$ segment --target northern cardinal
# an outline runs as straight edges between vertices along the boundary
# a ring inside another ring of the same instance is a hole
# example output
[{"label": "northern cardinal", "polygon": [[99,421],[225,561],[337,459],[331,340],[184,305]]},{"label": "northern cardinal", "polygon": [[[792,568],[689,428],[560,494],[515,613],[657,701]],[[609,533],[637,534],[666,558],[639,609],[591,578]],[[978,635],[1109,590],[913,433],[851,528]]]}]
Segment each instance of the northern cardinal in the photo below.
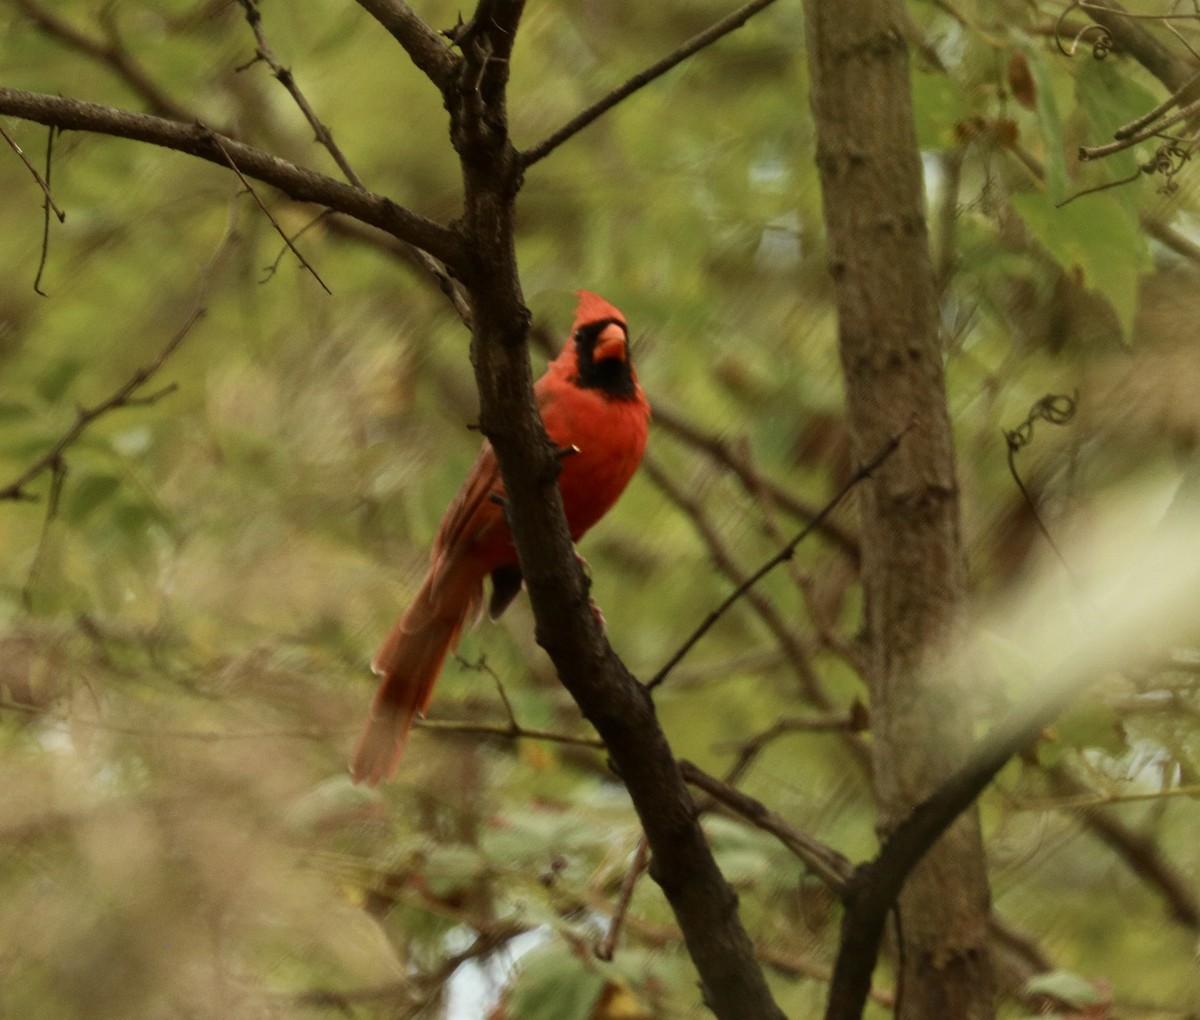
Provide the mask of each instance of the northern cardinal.
[{"label": "northern cardinal", "polygon": [[[488,614],[495,620],[521,591],[522,578],[513,540],[504,515],[504,488],[493,447],[485,440],[479,456],[441,522],[431,554],[431,566],[412,604],[392,629],[372,661],[372,671],[382,678],[351,762],[352,778],[372,786],[395,773],[415,716],[424,714],[446,655],[455,647],[465,623],[482,608],[484,578],[493,579]],[[582,290],[570,338],[533,388],[548,436],[562,452],[559,486],[572,540],[577,540],[613,506],[640,464],[646,442],[650,410],[631,363],[626,322],[621,312],[599,296]]]}]

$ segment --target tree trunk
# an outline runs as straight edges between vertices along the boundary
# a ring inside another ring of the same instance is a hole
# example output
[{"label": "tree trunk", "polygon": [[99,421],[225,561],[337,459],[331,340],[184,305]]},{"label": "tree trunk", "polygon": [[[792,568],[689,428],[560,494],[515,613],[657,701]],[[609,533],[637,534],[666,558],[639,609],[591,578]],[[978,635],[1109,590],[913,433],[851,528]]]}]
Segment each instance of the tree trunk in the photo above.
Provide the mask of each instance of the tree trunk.
[{"label": "tree trunk", "polygon": [[[869,0],[849,7],[831,0],[806,0],[810,73],[829,252],[839,315],[839,342],[855,456],[863,463],[895,436],[905,433],[901,447],[859,491],[863,573],[868,637],[874,784],[882,832],[887,832],[962,761],[971,736],[970,710],[959,682],[938,669],[935,657],[957,633],[965,583],[953,449],[939,340],[934,269],[928,246],[921,171],[912,113],[907,51],[899,29],[902,12],[891,0]],[[898,1017],[976,1020],[994,1017],[993,984],[987,945],[989,895],[978,815],[972,810],[959,819],[914,871],[899,901],[900,956]]]}]

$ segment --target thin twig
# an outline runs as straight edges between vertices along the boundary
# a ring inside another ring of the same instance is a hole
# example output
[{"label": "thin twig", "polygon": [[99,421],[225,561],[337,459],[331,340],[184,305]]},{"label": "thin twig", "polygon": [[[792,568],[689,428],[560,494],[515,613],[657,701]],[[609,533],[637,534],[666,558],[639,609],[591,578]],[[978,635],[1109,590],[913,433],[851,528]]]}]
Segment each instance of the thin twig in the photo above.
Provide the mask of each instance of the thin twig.
[{"label": "thin twig", "polygon": [[53,210],[61,223],[65,221],[66,213],[55,203],[47,181],[30,161],[20,146],[0,123],[0,134],[11,148],[19,157],[44,193],[45,200]]},{"label": "thin twig", "polygon": [[[744,458],[739,456],[725,439],[698,426],[674,410],[656,403],[654,411],[654,424],[665,429],[672,435],[705,454],[736,477],[744,490],[751,494],[762,493],[770,497],[773,503],[793,517],[806,522],[812,522],[819,516],[820,509],[807,503],[756,471]],[[859,555],[858,539],[835,522],[826,519],[821,522],[820,533],[857,562]]]},{"label": "thin twig", "polygon": [[603,939],[595,949],[595,954],[600,960],[611,961],[615,952],[616,943],[623,927],[637,882],[646,869],[649,859],[649,844],[643,832],[640,837],[628,870],[623,880],[616,905],[607,931]]},{"label": "thin twig", "polygon": [[152,360],[136,370],[131,377],[107,398],[91,408],[81,407],[77,410],[76,420],[52,447],[9,484],[0,490],[0,500],[33,500],[37,498],[26,491],[29,484],[61,460],[66,452],[100,416],[121,408],[150,405],[175,390],[173,384],[149,394],[138,394],[139,390],[155,375],[207,312],[206,304],[209,287],[223,256],[237,240],[236,206],[231,202],[229,222],[218,248],[201,274],[196,303],[184,323]]},{"label": "thin twig", "polygon": [[[40,296],[45,297],[49,296],[41,288],[41,282],[48,259],[48,254],[50,231],[51,200],[48,193],[43,204],[43,230],[41,248],[38,267],[33,285],[34,291]],[[47,129],[47,139],[45,181],[48,190],[51,185],[53,146],[56,129],[52,127]]]},{"label": "thin twig", "polygon": [[[652,456],[645,455],[641,470],[690,519],[717,567],[738,590],[747,585],[747,576],[738,565],[700,500],[691,495],[680,485],[673,481]],[[775,637],[801,683],[806,700],[821,708],[829,708],[830,704],[822,688],[811,662],[808,650],[767,596],[756,589],[745,587],[745,599]]]},{"label": "thin twig", "polygon": [[380,195],[374,194],[288,161],[194,123],[189,124],[92,103],[0,86],[0,113],[68,130],[92,132],[126,138],[180,151],[227,168],[231,158],[245,175],[271,185],[297,201],[315,203],[355,217],[423,249],[453,269],[463,264],[466,258],[460,231],[425,218]]},{"label": "thin twig", "polygon": [[697,787],[758,828],[773,835],[817,877],[839,897],[843,896],[847,885],[854,872],[854,866],[848,858],[797,829],[757,800],[710,775],[688,760],[681,760],[679,764],[683,776],[689,784]]},{"label": "thin twig", "polygon": [[577,115],[549,136],[520,155],[522,166],[527,168],[544,158],[570,138],[588,126],[609,110],[634,93],[671,70],[687,58],[745,24],[752,17],[776,1],[774,0],[752,0],[750,2],[699,34],[662,59],[631,78],[626,82]]},{"label": "thin twig", "polygon": [[288,236],[247,178],[238,167],[218,135],[212,134],[212,140],[217,147],[224,155],[229,166],[234,172],[262,211],[304,268],[312,275],[326,293],[332,295],[331,291],[314,268],[306,259]]},{"label": "thin twig", "polygon": [[1187,104],[1171,117],[1131,134],[1122,134],[1118,132],[1116,141],[1095,147],[1081,147],[1078,156],[1081,163],[1103,158],[1134,146],[1155,137],[1167,128],[1189,118],[1200,110],[1200,98]]},{"label": "thin twig", "polygon": [[447,732],[495,736],[513,739],[530,739],[566,745],[583,747],[605,750],[605,745],[600,738],[526,727],[518,724],[489,724],[464,721],[417,719],[415,725],[420,728],[437,732]]},{"label": "thin twig", "polygon": [[111,20],[108,25],[109,40],[94,39],[32,0],[15,0],[17,6],[45,34],[60,41],[68,47],[107,66],[134,92],[143,99],[151,112],[176,121],[189,122],[194,119],[190,113],[163,92],[122,45]]},{"label": "thin twig", "polygon": [[[79,409],[74,423],[57,441],[54,445],[8,485],[0,489],[0,500],[23,500],[36,499],[25,490],[29,484],[47,470],[52,469],[61,461],[64,454],[83,434],[94,421],[111,411],[130,406],[142,406],[152,401],[150,397],[137,397],[136,393],[163,365],[208,311],[201,306],[194,309],[183,324],[152,360],[135,371],[131,377],[109,397],[92,407]],[[155,400],[170,391],[164,390],[155,395]]]},{"label": "thin twig", "polygon": [[1131,122],[1117,129],[1114,133],[1114,138],[1120,140],[1126,139],[1135,135],[1148,125],[1156,121],[1179,103],[1181,97],[1185,91],[1200,83],[1200,71],[1182,86],[1173,92],[1160,104]]},{"label": "thin twig", "polygon": [[881,466],[898,448],[904,436],[913,425],[909,424],[901,433],[891,439],[868,463],[859,468],[809,524],[804,527],[788,544],[751,575],[711,612],[693,633],[646,684],[648,689],[652,689],[662,683],[673,668],[728,610],[734,604],[752,587],[774,568],[792,557],[796,547],[822,523],[851,491],[855,487]]},{"label": "thin twig", "polygon": [[485,655],[480,655],[476,661],[472,662],[455,652],[454,658],[462,666],[473,671],[485,673],[493,680],[509,720],[511,731],[515,733],[520,732],[520,727],[516,719],[516,715],[499,673],[488,663]]},{"label": "thin twig", "polygon": [[316,140],[326,148],[349,182],[360,189],[366,190],[365,186],[333,139],[332,132],[318,117],[299,87],[292,72],[278,62],[265,36],[257,0],[238,0],[255,37],[257,45],[257,56],[267,64],[274,76],[290,94],[314,132]]},{"label": "thin twig", "polygon": [[[272,263],[263,267],[263,276],[258,280],[260,284],[268,282],[276,273],[284,256],[290,248],[285,243],[280,249]],[[294,234],[290,237],[293,243],[322,221],[334,215],[331,210],[327,209],[320,212]]]},{"label": "thin twig", "polygon": [[793,718],[780,720],[765,730],[737,744],[738,756],[724,778],[727,783],[733,784],[739,781],[750,765],[767,746],[782,736],[795,733],[859,733],[869,727],[869,719],[866,708],[856,701],[849,712],[828,712],[818,716]]},{"label": "thin twig", "polygon": [[39,539],[27,577],[21,593],[22,604],[27,614],[33,611],[33,591],[49,539],[51,527],[58,514],[62,491],[66,479],[67,469],[65,460],[60,453],[53,461],[50,468],[52,473],[50,491]]}]

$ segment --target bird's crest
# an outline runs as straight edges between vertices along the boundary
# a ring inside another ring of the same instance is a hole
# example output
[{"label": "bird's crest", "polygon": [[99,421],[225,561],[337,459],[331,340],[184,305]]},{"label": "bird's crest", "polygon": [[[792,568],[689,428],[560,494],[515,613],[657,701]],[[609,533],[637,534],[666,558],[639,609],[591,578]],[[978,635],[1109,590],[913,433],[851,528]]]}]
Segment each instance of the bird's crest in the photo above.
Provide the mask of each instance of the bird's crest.
[{"label": "bird's crest", "polygon": [[625,319],[622,313],[614,306],[604,299],[589,291],[581,290],[575,292],[580,301],[577,308],[575,327],[611,319],[621,323],[625,323]]}]

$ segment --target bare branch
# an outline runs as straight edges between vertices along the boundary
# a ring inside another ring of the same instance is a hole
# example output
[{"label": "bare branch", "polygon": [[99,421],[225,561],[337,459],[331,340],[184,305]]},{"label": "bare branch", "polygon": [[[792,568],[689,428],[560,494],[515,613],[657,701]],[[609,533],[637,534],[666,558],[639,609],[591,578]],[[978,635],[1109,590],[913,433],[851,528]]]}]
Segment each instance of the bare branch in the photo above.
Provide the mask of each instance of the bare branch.
[{"label": "bare branch", "polygon": [[772,834],[817,877],[840,897],[854,872],[854,867],[847,857],[793,827],[784,819],[755,799],[705,772],[690,761],[680,761],[680,767],[686,782],[700,789],[756,827]]},{"label": "bare branch", "polygon": [[636,75],[583,111],[545,139],[521,154],[521,164],[528,168],[544,158],[567,140],[581,131],[626,98],[668,72],[689,57],[745,24],[752,17],[776,1],[774,0],[753,0],[699,34],[653,65]]},{"label": "bare branch", "polygon": [[832,733],[855,734],[869,728],[869,716],[865,707],[857,700],[848,712],[827,712],[819,716],[781,719],[765,730],[741,742],[737,745],[738,757],[726,776],[726,782],[735,783],[745,772],[749,766],[768,745],[784,735],[796,733]]},{"label": "bare branch", "polygon": [[[43,221],[42,240],[38,266],[33,285],[34,292],[43,297],[49,296],[41,288],[41,283],[48,259],[50,232],[50,217],[52,206],[52,202],[48,193],[43,204]],[[56,128],[48,128],[45,167],[45,183],[48,192],[52,178],[54,140],[56,132]],[[60,224],[64,218],[60,216]]]},{"label": "bare branch", "polygon": [[402,46],[416,66],[441,90],[445,90],[460,61],[435,31],[426,24],[404,0],[358,0],[359,5],[383,25]]},{"label": "bare branch", "polygon": [[48,182],[30,161],[22,149],[2,125],[0,125],[0,134],[25,165],[43,192],[46,201],[53,210],[60,222],[65,222],[66,214],[54,201]]},{"label": "bare branch", "polygon": [[288,249],[294,254],[300,263],[314,278],[327,294],[333,294],[315,269],[307,260],[287,235],[262,199],[233,160],[218,137],[213,135],[214,142],[225,157],[227,162],[230,167],[283,240]]},{"label": "bare branch", "polygon": [[268,43],[262,24],[262,19],[256,0],[238,0],[244,11],[246,19],[254,34],[257,44],[257,56],[267,64],[274,76],[289,93],[313,130],[317,141],[325,147],[350,183],[361,189],[366,190],[365,186],[333,139],[332,132],[318,117],[299,87],[291,71],[279,63]]},{"label": "bare branch", "polygon": [[463,721],[419,719],[414,723],[417,727],[432,731],[460,733],[504,737],[514,739],[530,739],[573,746],[604,749],[604,742],[598,738],[527,727],[511,724],[488,724]]},{"label": "bare branch", "polygon": [[28,485],[47,470],[57,470],[65,451],[77,441],[94,421],[113,410],[147,402],[147,398],[136,398],[136,391],[158,371],[206,313],[205,307],[196,307],[183,325],[150,362],[140,368],[112,395],[92,407],[79,409],[75,422],[51,448],[15,479],[0,490],[0,500],[25,500],[33,498],[25,491]]},{"label": "bare branch", "polygon": [[812,521],[782,549],[751,575],[711,612],[694,632],[646,684],[648,689],[652,689],[662,683],[670,672],[721,617],[735,603],[763,577],[777,566],[790,559],[799,543],[811,534],[856,485],[868,477],[884,463],[898,448],[907,429],[890,441],[866,464],[855,473]]},{"label": "bare branch", "polygon": [[[142,394],[138,392],[162,367],[206,314],[207,293],[216,268],[237,239],[235,212],[231,204],[229,222],[218,248],[201,274],[199,292],[193,309],[183,324],[151,361],[137,369],[130,378],[108,397],[90,408],[80,407],[74,422],[56,443],[15,479],[0,490],[0,500],[31,500],[37,498],[25,491],[30,484],[48,470],[55,471],[56,486],[60,485],[65,453],[84,433],[95,420],[115,410],[133,406],[145,406],[173,392],[174,386],[168,386],[150,394]],[[52,487],[50,509],[52,515],[57,494]]]},{"label": "bare branch", "polygon": [[[1192,931],[1200,931],[1200,897],[1192,883],[1165,855],[1157,840],[1129,827],[1113,812],[1098,804],[1078,806],[1079,821],[1124,860],[1129,868],[1162,896],[1173,918]],[[1046,770],[1050,781],[1061,794],[1076,800],[1091,793],[1090,789],[1069,769],[1060,763]],[[1052,806],[1066,810],[1076,808],[1074,803],[1064,804],[1060,801]]]},{"label": "bare branch", "polygon": [[644,833],[640,837],[628,870],[622,883],[617,902],[608,930],[595,951],[597,957],[608,962],[613,958],[617,941],[624,924],[637,882],[649,863],[649,845]]},{"label": "bare branch", "polygon": [[[797,519],[810,523],[820,516],[820,508],[804,502],[787,490],[761,475],[720,436],[709,432],[689,421],[677,411],[656,402],[654,410],[654,422],[672,435],[705,454],[735,476],[748,494],[765,493],[781,509]],[[840,525],[826,518],[821,521],[819,532],[854,560],[859,558],[858,540]]]},{"label": "bare branch", "polygon": [[459,284],[449,273],[446,266],[423,250],[390,234],[378,232],[366,224],[345,216],[333,216],[326,219],[326,228],[332,236],[346,240],[351,240],[381,248],[394,257],[425,274],[433,280],[468,330],[473,330],[473,314],[468,300]]},{"label": "bare branch", "polygon": [[[800,681],[807,701],[822,708],[829,708],[830,704],[822,689],[811,663],[807,649],[767,596],[750,585],[747,576],[739,566],[700,502],[671,479],[652,456],[646,455],[643,460],[642,470],[692,522],[716,565],[748,602],[774,636]],[[657,676],[648,686],[656,686],[660,681]]]},{"label": "bare branch", "polygon": [[188,111],[163,92],[135,59],[121,44],[114,31],[110,31],[108,40],[93,38],[32,0],[14,0],[17,6],[40,30],[76,51],[99,61],[110,68],[130,89],[143,99],[152,113],[169,119],[186,122],[192,119]]},{"label": "bare branch", "polygon": [[99,133],[136,140],[190,154],[226,168],[230,160],[244,175],[269,184],[298,201],[317,203],[358,218],[424,250],[452,268],[460,266],[465,258],[459,233],[401,207],[389,199],[349,185],[199,126],[81,101],[0,87],[0,113],[63,129]]}]

